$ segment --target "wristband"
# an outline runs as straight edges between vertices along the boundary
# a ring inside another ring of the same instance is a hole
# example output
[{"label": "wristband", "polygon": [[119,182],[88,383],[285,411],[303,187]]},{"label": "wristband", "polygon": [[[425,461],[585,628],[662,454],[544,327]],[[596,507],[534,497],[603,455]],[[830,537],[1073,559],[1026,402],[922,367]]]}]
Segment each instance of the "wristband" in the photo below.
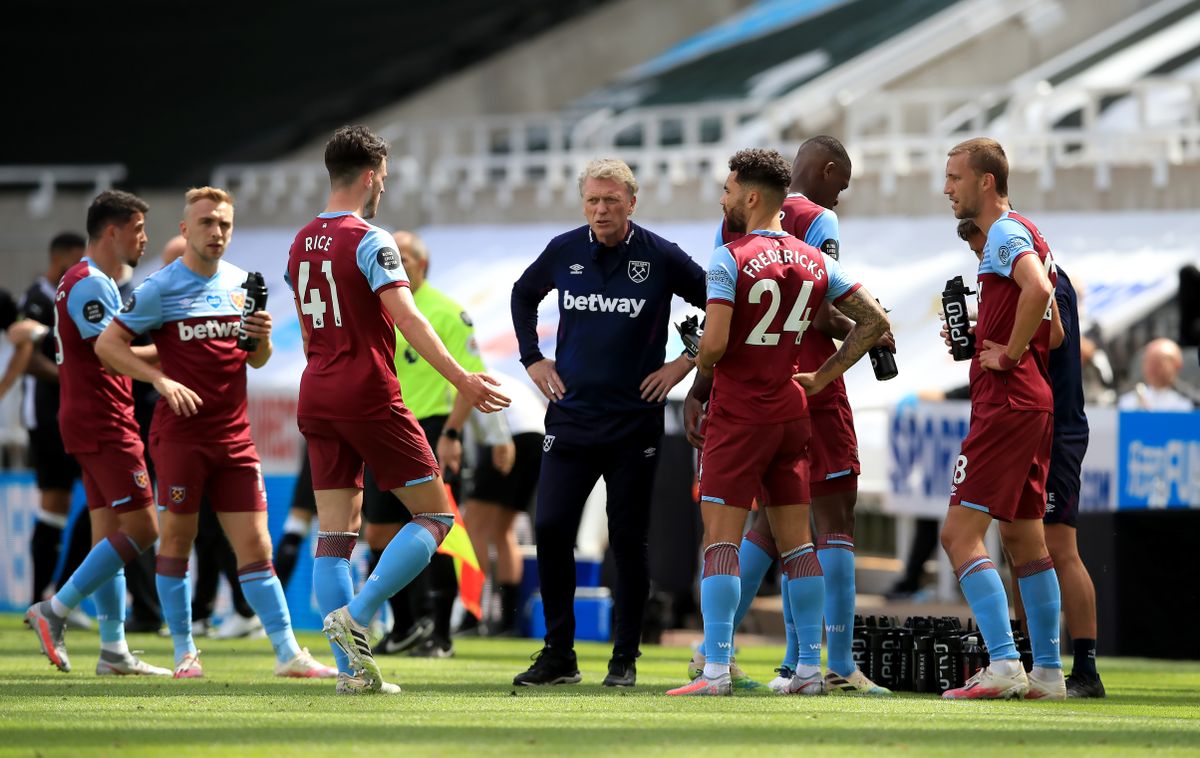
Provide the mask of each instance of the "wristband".
[{"label": "wristband", "polygon": [[459,441],[461,437],[459,430],[447,428],[442,430],[441,435],[442,436],[454,441]]},{"label": "wristband", "polygon": [[1002,353],[999,359],[999,363],[1001,370],[1008,371],[1014,368],[1018,365],[1019,361],[1013,359],[1006,354],[1008,353]]}]

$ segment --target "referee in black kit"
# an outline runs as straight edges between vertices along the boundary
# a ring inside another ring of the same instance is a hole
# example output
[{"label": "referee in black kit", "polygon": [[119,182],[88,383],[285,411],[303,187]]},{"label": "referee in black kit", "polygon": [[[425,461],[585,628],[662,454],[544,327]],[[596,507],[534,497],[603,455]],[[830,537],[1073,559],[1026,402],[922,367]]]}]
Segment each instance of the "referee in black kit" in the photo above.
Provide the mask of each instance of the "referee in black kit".
[{"label": "referee in black kit", "polygon": [[[549,400],[535,520],[538,569],[547,631],[543,647],[528,670],[514,677],[514,685],[566,684],[581,681],[574,650],[575,543],[585,501],[600,476],[607,483],[609,538],[616,564],[614,648],[604,686],[633,686],[636,682],[636,661],[649,586],[647,540],[652,488],[663,424],[663,409],[667,392],[692,369],[685,355],[664,364],[672,295],[678,295],[698,308],[705,308],[706,272],[676,245],[631,222],[638,186],[630,168],[619,160],[601,159],[590,162],[578,180],[587,224],[556,237],[513,286],[511,309],[522,362],[534,383]],[[557,290],[560,317],[555,360],[544,357],[537,346],[537,308],[549,291]]]}]

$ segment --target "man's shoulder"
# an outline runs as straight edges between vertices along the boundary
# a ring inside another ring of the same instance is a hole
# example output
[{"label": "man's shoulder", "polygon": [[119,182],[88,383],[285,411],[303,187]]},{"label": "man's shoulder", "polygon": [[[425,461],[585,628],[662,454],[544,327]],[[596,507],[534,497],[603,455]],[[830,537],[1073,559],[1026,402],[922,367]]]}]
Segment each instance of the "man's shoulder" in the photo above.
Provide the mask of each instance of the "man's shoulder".
[{"label": "man's shoulder", "polygon": [[792,213],[798,215],[806,215],[811,217],[815,217],[825,213],[833,214],[833,211],[820,205],[806,196],[800,193],[791,193],[785,198],[781,209],[786,213]]},{"label": "man's shoulder", "polygon": [[85,261],[81,261],[70,269],[63,278],[61,285],[64,289],[79,287],[89,290],[118,292],[116,282],[99,268]]},{"label": "man's shoulder", "polygon": [[1014,237],[1019,237],[1032,242],[1032,236],[1030,230],[1016,218],[1005,214],[990,226],[987,238],[989,243],[1001,244]]},{"label": "man's shoulder", "polygon": [[232,288],[241,287],[245,282],[248,272],[235,264],[225,260],[221,260],[218,267],[218,275],[214,281],[217,286],[224,288]]},{"label": "man's shoulder", "polygon": [[31,282],[29,286],[23,293],[20,300],[21,303],[34,302],[46,299],[43,283],[47,279],[40,275]]},{"label": "man's shoulder", "polygon": [[589,225],[585,224],[554,236],[547,245],[547,251],[555,251],[573,248],[581,250],[585,249],[593,243]]},{"label": "man's shoulder", "polygon": [[661,253],[673,253],[677,251],[682,252],[678,244],[642,226],[630,222],[631,236],[630,241],[632,245],[651,249]]},{"label": "man's shoulder", "polygon": [[459,314],[465,312],[461,304],[439,289],[434,287],[427,280],[414,295],[414,299],[422,313],[428,317],[432,314],[443,313],[452,315],[457,319]]},{"label": "man's shoulder", "polygon": [[1054,269],[1056,277],[1055,282],[1055,287],[1056,291],[1065,295],[1072,300],[1077,299],[1076,291],[1066,271],[1056,264]]}]

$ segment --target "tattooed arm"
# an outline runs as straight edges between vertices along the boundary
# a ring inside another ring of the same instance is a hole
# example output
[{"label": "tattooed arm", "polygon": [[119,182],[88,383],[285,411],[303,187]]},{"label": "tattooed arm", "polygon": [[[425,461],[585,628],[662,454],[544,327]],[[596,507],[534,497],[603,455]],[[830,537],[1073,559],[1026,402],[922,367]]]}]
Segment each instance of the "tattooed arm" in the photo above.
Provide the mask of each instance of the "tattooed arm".
[{"label": "tattooed arm", "polygon": [[796,374],[793,378],[803,386],[809,395],[816,394],[841,375],[870,349],[890,327],[888,319],[882,308],[864,287],[859,288],[835,304],[836,308],[852,320],[854,324],[839,349],[817,371]]}]

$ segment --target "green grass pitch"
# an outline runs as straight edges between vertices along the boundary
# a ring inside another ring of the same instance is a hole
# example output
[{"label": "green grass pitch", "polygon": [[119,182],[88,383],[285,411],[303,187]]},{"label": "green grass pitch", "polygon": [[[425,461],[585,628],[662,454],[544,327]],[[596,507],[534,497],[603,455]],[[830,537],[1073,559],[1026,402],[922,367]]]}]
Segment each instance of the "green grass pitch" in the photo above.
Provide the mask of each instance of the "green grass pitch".
[{"label": "green grass pitch", "polygon": [[[400,697],[335,696],[331,682],[283,680],[271,676],[273,660],[267,641],[200,641],[207,678],[193,681],[99,678],[93,674],[99,639],[94,633],[68,632],[73,673],[54,672],[16,615],[0,615],[0,755],[71,756],[85,754],[184,756],[221,754],[254,756],[433,755],[475,756],[537,754],[566,755],[788,755],[815,749],[823,754],[988,755],[1200,755],[1200,663],[1102,658],[1100,665],[1110,697],[1103,701],[1031,702],[944,702],[929,696],[906,695],[884,700],[845,697],[785,698],[767,694],[743,694],[730,698],[668,699],[662,692],[685,681],[686,649],[649,647],[639,662],[639,687],[623,692],[600,687],[608,655],[607,646],[580,644],[581,685],[514,690],[510,678],[525,667],[537,643],[527,640],[459,640],[452,660],[380,659],[386,676],[405,687]],[[741,650],[738,660],[751,675],[766,680],[781,654],[778,646]],[[151,635],[133,635],[129,640],[151,663],[170,665],[170,641]],[[301,641],[328,662],[332,657],[319,634],[302,634]]]}]

